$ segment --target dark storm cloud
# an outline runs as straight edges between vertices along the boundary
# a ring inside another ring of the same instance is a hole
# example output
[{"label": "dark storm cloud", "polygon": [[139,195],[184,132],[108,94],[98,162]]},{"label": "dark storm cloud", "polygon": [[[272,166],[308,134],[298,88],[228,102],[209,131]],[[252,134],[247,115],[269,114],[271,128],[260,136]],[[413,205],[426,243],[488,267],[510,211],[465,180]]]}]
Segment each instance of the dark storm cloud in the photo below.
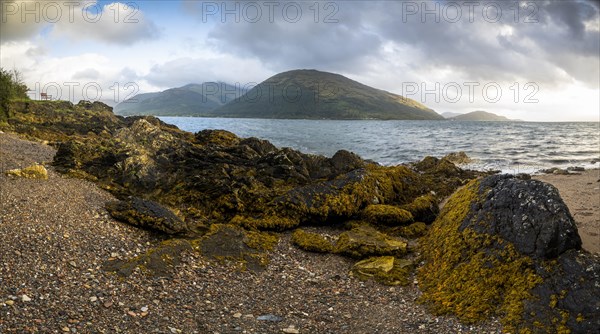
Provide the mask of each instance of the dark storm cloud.
[{"label": "dark storm cloud", "polygon": [[[243,13],[238,23],[231,17],[223,19],[219,12],[213,19],[214,26],[209,35],[212,45],[223,52],[259,59],[272,70],[279,71],[294,68],[316,68],[333,71],[359,74],[382,57],[384,45],[391,43],[415,49],[420,59],[407,59],[404,54],[392,55],[399,60],[416,65],[415,70],[432,66],[446,68],[473,80],[525,80],[554,84],[575,79],[594,87],[598,87],[598,63],[600,34],[598,30],[599,8],[597,1],[531,1],[518,3],[513,1],[445,1],[433,2],[411,1],[383,1],[379,2],[337,1],[336,23],[324,23],[324,2],[320,2],[320,12],[315,23],[315,11],[309,7],[314,2],[301,2],[303,17],[295,23],[282,16],[281,8],[287,4],[282,1],[274,12],[273,23],[264,16],[256,22],[249,22]],[[456,20],[458,10],[461,19]]]},{"label": "dark storm cloud", "polygon": [[253,22],[254,14],[245,14],[242,7],[242,15],[239,22],[235,22],[233,17],[218,17],[215,28],[209,33],[210,43],[223,51],[236,53],[245,56],[254,56],[259,58],[270,68],[276,70],[285,70],[291,68],[324,68],[335,71],[339,71],[360,66],[362,62],[368,61],[369,57],[378,53],[382,42],[379,36],[367,28],[360,9],[365,8],[365,4],[337,2],[276,2],[271,15],[267,6],[260,6],[263,14],[260,20]]}]

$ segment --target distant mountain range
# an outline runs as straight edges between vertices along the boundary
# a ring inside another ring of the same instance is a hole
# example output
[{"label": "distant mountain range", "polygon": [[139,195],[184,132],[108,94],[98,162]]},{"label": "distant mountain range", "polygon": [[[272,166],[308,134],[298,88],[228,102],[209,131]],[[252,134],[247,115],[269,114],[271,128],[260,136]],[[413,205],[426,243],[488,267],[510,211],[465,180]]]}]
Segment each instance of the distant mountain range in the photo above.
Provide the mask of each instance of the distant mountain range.
[{"label": "distant mountain range", "polygon": [[464,114],[448,112],[442,113],[442,116],[449,120],[466,121],[517,121],[515,120],[511,120],[506,117],[492,113],[483,111],[475,111]]},{"label": "distant mountain range", "polygon": [[[296,119],[396,119],[419,120],[444,120],[442,116],[419,102],[385,91],[373,88],[337,74],[312,70],[294,70],[275,75],[246,92],[238,87],[223,83],[192,84],[155,93],[140,94],[115,106],[115,113],[122,115],[194,116]],[[220,91],[215,93],[216,86],[220,87]]]},{"label": "distant mountain range", "polygon": [[169,89],[159,92],[139,94],[118,104],[113,108],[116,114],[125,116],[136,115],[177,116],[207,116],[216,109],[237,98],[241,97],[246,91],[237,86],[221,82],[207,82],[200,84],[189,84],[182,87]]}]

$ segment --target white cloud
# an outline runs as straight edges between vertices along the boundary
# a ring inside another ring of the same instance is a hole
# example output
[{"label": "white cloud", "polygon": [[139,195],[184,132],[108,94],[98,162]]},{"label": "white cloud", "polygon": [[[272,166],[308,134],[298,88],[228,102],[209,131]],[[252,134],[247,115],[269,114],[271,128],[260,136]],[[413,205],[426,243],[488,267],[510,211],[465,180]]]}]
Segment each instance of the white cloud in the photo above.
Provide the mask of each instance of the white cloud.
[{"label": "white cloud", "polygon": [[96,40],[111,44],[111,43],[126,45],[142,40],[156,37],[159,31],[155,24],[144,16],[143,12],[139,10],[134,3],[127,4],[116,2],[101,6],[95,0],[72,1],[7,0],[2,2],[0,36],[3,42],[29,39],[43,33],[44,29],[50,29],[50,33],[58,38],[66,37],[72,40]]}]

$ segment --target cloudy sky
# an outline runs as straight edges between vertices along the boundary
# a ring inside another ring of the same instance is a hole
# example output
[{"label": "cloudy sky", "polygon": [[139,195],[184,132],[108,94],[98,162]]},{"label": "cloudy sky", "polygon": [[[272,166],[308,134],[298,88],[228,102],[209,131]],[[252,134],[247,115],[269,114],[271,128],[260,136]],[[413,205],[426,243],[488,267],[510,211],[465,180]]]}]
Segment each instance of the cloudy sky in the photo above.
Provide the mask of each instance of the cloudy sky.
[{"label": "cloudy sky", "polygon": [[112,105],[135,93],[157,91],[192,83],[219,81],[249,85],[260,82],[277,73],[293,69],[315,69],[339,73],[365,84],[419,100],[440,113],[485,110],[513,118],[535,121],[600,121],[600,35],[599,2],[583,0],[561,1],[317,1],[141,1],[121,2],[88,0],[2,1],[0,35],[1,66],[6,69],[19,69],[33,94],[43,91],[76,101],[81,98],[100,99]]}]

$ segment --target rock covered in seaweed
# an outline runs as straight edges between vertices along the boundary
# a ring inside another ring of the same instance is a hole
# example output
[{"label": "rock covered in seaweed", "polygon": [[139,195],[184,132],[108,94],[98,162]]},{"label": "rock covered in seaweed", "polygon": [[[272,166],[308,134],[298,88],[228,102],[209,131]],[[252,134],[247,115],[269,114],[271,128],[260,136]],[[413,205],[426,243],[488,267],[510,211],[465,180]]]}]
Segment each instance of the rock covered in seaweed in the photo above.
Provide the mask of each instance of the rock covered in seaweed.
[{"label": "rock covered in seaweed", "polygon": [[[400,206],[405,205],[407,211],[423,217],[422,221],[429,222],[437,213],[437,198],[427,194],[431,191],[448,192],[448,185],[438,188],[429,176],[420,174],[405,166],[385,167],[366,162],[350,152],[340,151],[331,158],[304,154],[287,148],[279,149],[266,141],[254,138],[242,139],[229,132],[217,130],[205,130],[193,135],[179,130],[151,117],[126,118],[123,126],[114,130],[110,138],[85,138],[60,144],[54,163],[57,169],[75,175],[81,175],[98,182],[106,189],[122,198],[140,195],[181,212],[189,220],[211,223],[230,223],[252,228],[280,230],[292,228],[305,223],[326,223],[347,220],[360,215],[363,209],[372,204]],[[452,188],[463,182],[457,179],[453,181]],[[415,201],[420,195],[425,197]]]},{"label": "rock covered in seaweed", "polygon": [[156,202],[135,197],[131,197],[124,201],[116,201],[106,203],[105,207],[112,217],[121,221],[126,222],[131,225],[164,233],[169,235],[181,233],[187,230],[186,224],[175,213]]},{"label": "rock covered in seaweed", "polygon": [[6,171],[5,174],[20,177],[34,179],[48,179],[48,173],[46,169],[43,165],[35,164],[26,168],[18,169],[14,169]]},{"label": "rock covered in seaweed", "polygon": [[[587,332],[599,325],[600,311],[598,278],[600,274],[597,258],[578,250],[581,242],[571,215],[553,187],[535,180],[522,180],[508,175],[499,175],[472,181],[452,196],[420,244],[425,264],[419,271],[419,282],[424,293],[422,298],[436,314],[454,313],[464,322],[473,322],[498,314],[508,330],[518,332]],[[586,304],[582,306],[575,301],[587,295],[583,300]]]},{"label": "rock covered in seaweed", "polygon": [[399,259],[392,256],[383,256],[381,257],[372,257],[359,261],[351,268],[351,274],[362,280],[374,279],[374,280],[386,285],[406,285],[414,266],[412,260],[403,259]]}]

